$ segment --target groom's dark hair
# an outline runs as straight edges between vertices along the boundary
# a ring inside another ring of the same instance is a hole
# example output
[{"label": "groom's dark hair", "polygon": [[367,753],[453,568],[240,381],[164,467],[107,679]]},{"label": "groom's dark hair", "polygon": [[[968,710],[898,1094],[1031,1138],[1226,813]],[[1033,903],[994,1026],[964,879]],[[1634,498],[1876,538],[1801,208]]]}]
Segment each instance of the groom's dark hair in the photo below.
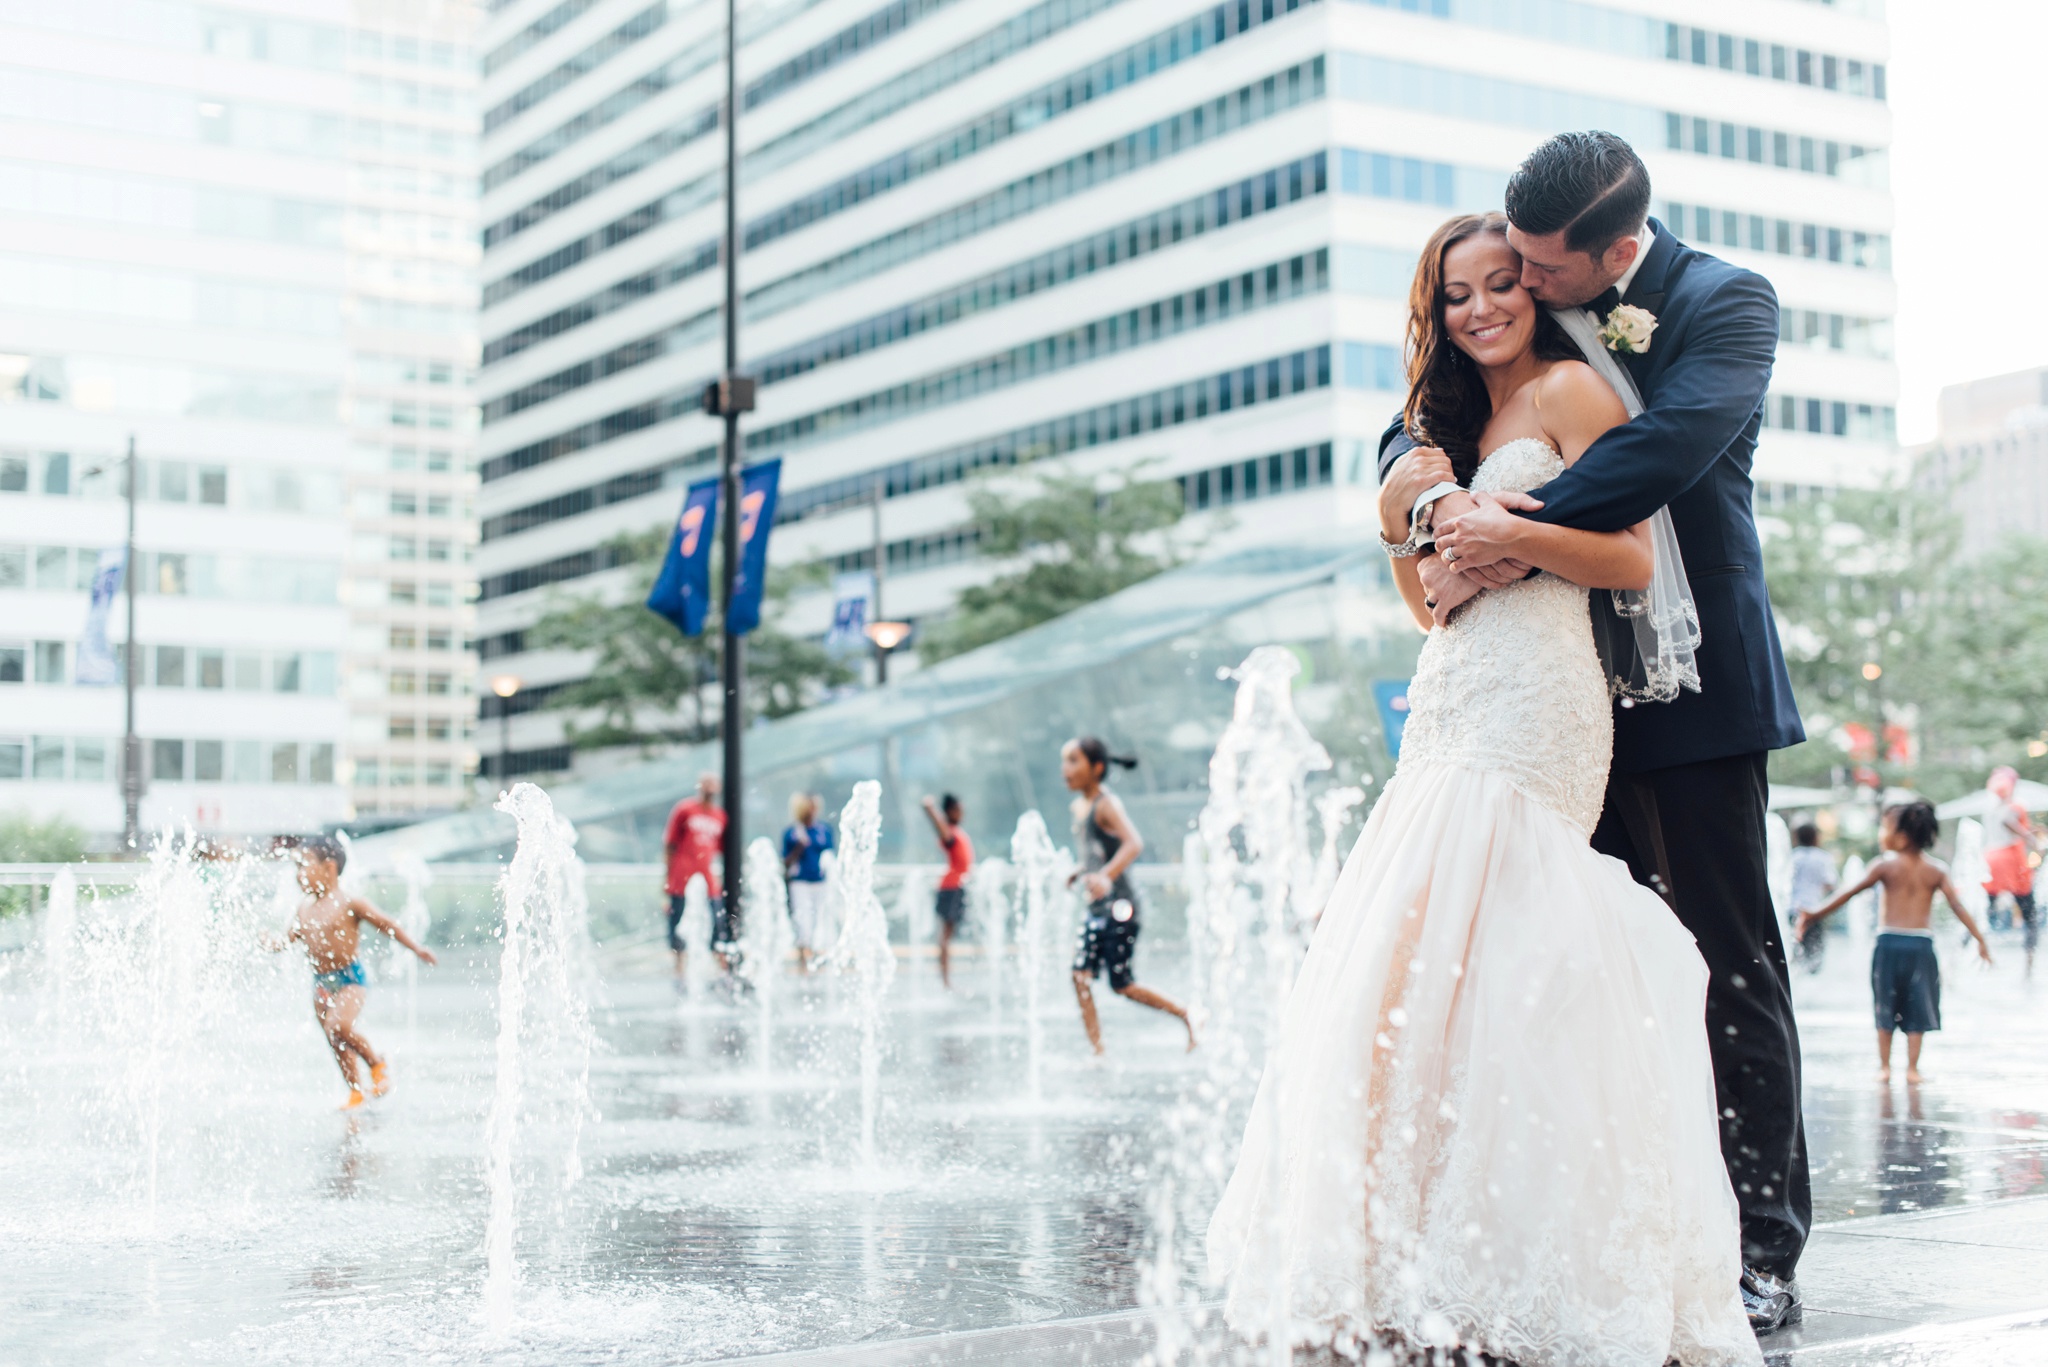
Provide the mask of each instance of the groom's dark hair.
[{"label": "groom's dark hair", "polygon": [[1615,241],[1639,232],[1648,217],[1651,194],[1648,172],[1628,142],[1613,133],[1590,131],[1558,134],[1537,147],[1511,176],[1505,192],[1505,210],[1510,221],[1519,231],[1540,238],[1564,231],[1566,248],[1598,259]]}]

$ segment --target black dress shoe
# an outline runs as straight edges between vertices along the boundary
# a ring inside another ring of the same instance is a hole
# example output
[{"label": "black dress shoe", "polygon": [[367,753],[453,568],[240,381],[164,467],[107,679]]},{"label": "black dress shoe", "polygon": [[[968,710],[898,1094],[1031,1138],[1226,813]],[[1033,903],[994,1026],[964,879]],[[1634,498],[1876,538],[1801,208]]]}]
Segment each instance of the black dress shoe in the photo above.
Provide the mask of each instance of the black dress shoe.
[{"label": "black dress shoe", "polygon": [[1803,1316],[1803,1305],[1796,1283],[1756,1269],[1745,1268],[1740,1279],[1740,1292],[1751,1329],[1760,1336],[1800,1323]]}]

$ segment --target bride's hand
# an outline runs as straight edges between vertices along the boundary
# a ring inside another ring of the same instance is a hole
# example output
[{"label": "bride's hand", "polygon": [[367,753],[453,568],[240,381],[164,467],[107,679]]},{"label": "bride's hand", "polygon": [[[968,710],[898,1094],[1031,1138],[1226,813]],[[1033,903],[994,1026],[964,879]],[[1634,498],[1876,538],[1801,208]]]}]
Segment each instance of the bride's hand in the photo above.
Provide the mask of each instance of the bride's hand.
[{"label": "bride's hand", "polygon": [[1526,494],[1510,492],[1474,494],[1475,507],[1441,524],[1436,531],[1437,551],[1462,571],[1476,571],[1515,556],[1524,521],[1513,513],[1541,509],[1542,503]]},{"label": "bride's hand", "polygon": [[1439,555],[1431,554],[1417,559],[1417,573],[1425,593],[1425,604],[1437,626],[1445,625],[1454,610],[1477,595],[1484,586],[1474,576],[1463,574],[1444,562]]}]

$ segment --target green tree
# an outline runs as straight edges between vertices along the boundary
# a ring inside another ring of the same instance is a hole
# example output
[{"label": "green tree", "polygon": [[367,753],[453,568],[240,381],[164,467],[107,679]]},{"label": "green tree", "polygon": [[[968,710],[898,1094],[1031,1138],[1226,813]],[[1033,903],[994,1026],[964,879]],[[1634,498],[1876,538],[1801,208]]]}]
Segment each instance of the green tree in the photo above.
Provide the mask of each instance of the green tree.
[{"label": "green tree", "polygon": [[970,510],[982,533],[981,552],[992,559],[1021,561],[1018,567],[960,593],[954,613],[924,632],[917,651],[928,663],[956,655],[1049,620],[1142,581],[1180,562],[1181,553],[1169,538],[1157,535],[1175,526],[1185,513],[1184,495],[1177,480],[1138,478],[1134,470],[1105,488],[1095,476],[1046,471],[1023,491],[998,476],[969,491]]},{"label": "green tree", "polygon": [[[722,618],[715,600],[700,636],[689,637],[644,606],[666,550],[667,529],[624,535],[607,544],[616,563],[633,567],[620,598],[596,594],[554,596],[541,620],[525,633],[532,647],[595,652],[589,676],[552,693],[543,705],[550,710],[599,714],[595,726],[564,720],[565,735],[577,749],[697,741],[716,735],[720,724],[719,680]],[[761,624],[745,637],[748,712],[777,718],[812,704],[826,688],[853,680],[853,672],[815,642],[783,632],[775,623],[794,589],[822,579],[818,566],[772,569],[766,587]],[[714,546],[711,583],[719,584],[719,556]]]},{"label": "green tree", "polygon": [[[40,820],[27,810],[0,814],[0,863],[65,863],[77,861],[85,855],[87,840],[85,830],[61,816]],[[28,889],[24,887],[0,888],[0,918],[22,913],[28,906]]]},{"label": "green tree", "polygon": [[1868,752],[1852,757],[1843,743],[1843,729],[1854,725],[1875,736],[1881,723],[1911,734],[1910,758],[1894,758],[1894,745],[1882,746],[1876,768],[1884,781],[1919,788],[1940,800],[1978,787],[1989,767],[2010,762],[2031,778],[2048,776],[2048,541],[2015,535],[1990,546],[1964,548],[1958,521],[1934,496],[1914,488],[1842,491],[1774,513],[1765,546],[1768,581],[1793,682],[1810,740],[1772,758],[1772,776],[1783,781],[1824,784],[1846,764],[1867,764]]},{"label": "green tree", "polygon": [[[1782,781],[1825,785],[1852,757],[1844,741],[1844,728],[1862,728],[1875,737],[1888,725],[1910,725],[1926,678],[1930,609],[1956,545],[1955,521],[1937,502],[1909,488],[1888,487],[1872,490],[1839,489],[1776,511],[1766,519],[1765,573],[1796,697],[1810,740],[1772,757],[1772,776]],[[1875,759],[1887,782],[1904,781],[1882,745]]]}]

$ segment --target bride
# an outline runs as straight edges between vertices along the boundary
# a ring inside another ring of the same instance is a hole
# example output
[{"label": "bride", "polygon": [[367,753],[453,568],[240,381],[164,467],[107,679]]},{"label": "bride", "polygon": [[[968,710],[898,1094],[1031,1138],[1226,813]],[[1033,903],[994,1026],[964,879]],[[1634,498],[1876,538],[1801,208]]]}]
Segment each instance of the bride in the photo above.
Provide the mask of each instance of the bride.
[{"label": "bride", "polygon": [[[1691,938],[1660,899],[1588,843],[1601,809],[1613,738],[1609,686],[1594,644],[1586,589],[1644,589],[1655,568],[1649,524],[1611,534],[1545,527],[1531,578],[1481,595],[1429,636],[1413,678],[1399,764],[1331,896],[1280,1022],[1280,1041],[1257,1093],[1237,1166],[1207,1232],[1211,1277],[1228,1285],[1227,1318],[1242,1335],[1351,1348],[1377,1338],[1416,1347],[1457,1344],[1531,1367],[1761,1363],[1737,1290],[1741,1270],[1737,1208],[1721,1156],[1704,1016],[1707,970]],[[1453,218],[1425,246],[1411,298],[1409,428],[1479,501],[1438,530],[1440,544],[1487,532],[1627,415],[1622,402],[1526,290],[1500,214]],[[1426,630],[1432,616],[1402,526],[1385,528],[1401,596]]]}]

